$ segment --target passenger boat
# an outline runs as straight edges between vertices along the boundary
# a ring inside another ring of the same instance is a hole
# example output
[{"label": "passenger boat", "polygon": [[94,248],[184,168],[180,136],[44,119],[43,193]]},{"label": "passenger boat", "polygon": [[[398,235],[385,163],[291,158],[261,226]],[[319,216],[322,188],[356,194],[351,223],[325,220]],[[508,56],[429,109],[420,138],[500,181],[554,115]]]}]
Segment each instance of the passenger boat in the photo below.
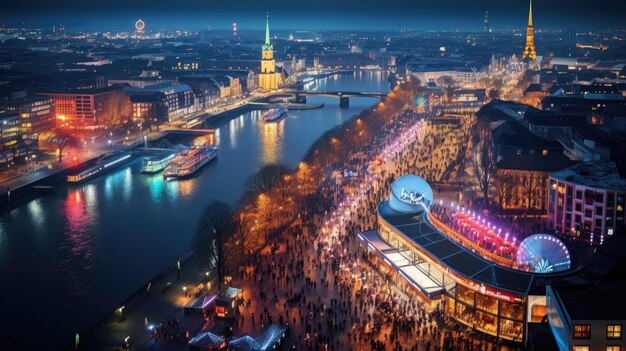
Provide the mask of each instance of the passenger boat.
[{"label": "passenger boat", "polygon": [[277,107],[279,108],[273,108],[264,112],[262,116],[263,121],[266,123],[270,123],[277,122],[286,117],[287,113],[287,109],[282,107]]},{"label": "passenger boat", "polygon": [[68,183],[79,183],[93,178],[97,176],[102,174],[108,170],[112,169],[114,166],[118,166],[122,164],[122,162],[126,161],[131,158],[131,154],[126,154],[106,160],[100,162],[94,166],[88,168],[76,174],[68,175],[67,179]]},{"label": "passenger boat", "polygon": [[178,179],[190,176],[212,160],[218,155],[218,148],[207,141],[202,146],[194,147],[190,149],[184,150],[178,153],[165,168],[163,172],[164,178],[169,179]]},{"label": "passenger boat", "polygon": [[144,159],[142,163],[141,173],[156,173],[164,170],[166,167],[172,160],[177,154],[167,154],[169,155],[158,157],[160,156]]}]

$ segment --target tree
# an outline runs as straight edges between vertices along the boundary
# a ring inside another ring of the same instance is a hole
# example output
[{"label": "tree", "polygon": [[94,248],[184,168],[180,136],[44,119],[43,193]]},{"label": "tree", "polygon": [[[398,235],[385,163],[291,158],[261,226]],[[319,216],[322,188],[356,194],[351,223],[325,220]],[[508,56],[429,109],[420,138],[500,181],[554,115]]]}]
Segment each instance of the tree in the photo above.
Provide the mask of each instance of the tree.
[{"label": "tree", "polygon": [[281,164],[268,164],[264,166],[257,172],[249,176],[246,182],[245,186],[249,192],[253,194],[262,193],[272,188],[277,183],[283,179],[283,178],[289,171],[287,167]]},{"label": "tree", "polygon": [[523,188],[526,199],[526,205],[528,210],[530,210],[532,204],[534,199],[537,194],[537,190],[541,188],[542,182],[541,177],[536,176],[534,173],[529,173],[531,174],[521,177],[521,184]]},{"label": "tree", "polygon": [[491,140],[491,136],[488,128],[480,127],[477,126],[474,130],[473,141],[473,152],[470,161],[470,169],[477,182],[478,188],[483,197],[485,207],[488,207],[489,203],[489,190],[496,171],[496,159]]},{"label": "tree", "polygon": [[56,129],[53,133],[47,140],[47,143],[54,146],[55,149],[58,150],[58,162],[62,162],[63,152],[67,147],[72,147],[78,149],[81,145],[80,139],[72,134],[68,132],[61,129]]},{"label": "tree", "polygon": [[231,263],[235,246],[231,241],[233,236],[234,228],[232,217],[232,208],[227,204],[220,201],[213,201],[204,208],[198,223],[195,241],[195,247],[200,258],[204,257],[208,262],[208,268],[217,277],[218,283],[218,290],[220,290],[225,277],[231,273]]},{"label": "tree", "polygon": [[252,227],[253,219],[250,213],[250,209],[243,208],[234,213],[233,219],[235,242],[236,246],[240,249],[240,257],[241,263],[243,266],[246,255],[246,250],[254,248],[258,241],[258,237],[254,236],[252,232]]},{"label": "tree", "polygon": [[456,80],[451,76],[450,75],[446,75],[439,77],[436,81],[438,85],[443,86],[447,92],[457,85],[457,84]]},{"label": "tree", "polygon": [[497,172],[495,184],[497,193],[498,203],[501,209],[503,209],[510,204],[511,199],[513,195],[513,190],[515,186],[516,180],[514,176],[505,172]]}]

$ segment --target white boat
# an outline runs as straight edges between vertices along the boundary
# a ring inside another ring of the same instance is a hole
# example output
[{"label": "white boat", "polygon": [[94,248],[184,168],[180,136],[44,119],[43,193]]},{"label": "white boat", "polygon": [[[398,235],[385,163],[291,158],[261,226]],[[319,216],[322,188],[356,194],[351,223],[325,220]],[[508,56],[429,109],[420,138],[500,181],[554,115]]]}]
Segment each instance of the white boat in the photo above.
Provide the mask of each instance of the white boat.
[{"label": "white boat", "polygon": [[68,175],[67,180],[70,183],[79,183],[93,178],[101,174],[115,166],[120,164],[125,161],[131,158],[131,154],[125,154],[125,155],[105,161],[100,162],[96,165],[86,169],[76,174]]},{"label": "white boat", "polygon": [[172,160],[177,154],[169,154],[164,157],[156,157],[144,159],[142,164],[141,173],[156,173],[161,171],[165,169],[165,168]]},{"label": "white boat", "polygon": [[277,122],[284,118],[287,114],[287,109],[282,107],[277,107],[279,108],[273,108],[264,112],[262,116],[263,121],[267,123],[270,123]]},{"label": "white boat", "polygon": [[190,176],[212,160],[218,156],[218,148],[214,145],[207,142],[201,146],[195,147],[179,152],[164,169],[163,174],[164,178],[169,179],[178,179]]}]

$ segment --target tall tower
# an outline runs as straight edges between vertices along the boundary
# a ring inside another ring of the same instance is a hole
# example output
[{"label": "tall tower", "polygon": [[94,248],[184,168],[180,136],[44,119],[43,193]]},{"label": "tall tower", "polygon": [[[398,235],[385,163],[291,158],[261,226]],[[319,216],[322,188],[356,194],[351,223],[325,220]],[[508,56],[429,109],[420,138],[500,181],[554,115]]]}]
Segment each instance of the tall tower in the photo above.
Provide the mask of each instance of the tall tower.
[{"label": "tall tower", "polygon": [[263,90],[276,90],[278,87],[278,76],[275,70],[275,61],[273,55],[273,47],[270,41],[269,22],[269,16],[267,13],[266,18],[265,42],[262,47],[262,51],[261,70],[259,74],[259,88]]},{"label": "tall tower", "polygon": [[489,26],[488,16],[488,12],[485,12],[484,23],[484,32],[491,32],[491,30]]},{"label": "tall tower", "polygon": [[534,32],[532,16],[532,0],[530,0],[529,13],[528,23],[526,37],[526,43],[524,51],[522,55],[522,59],[530,58],[528,59],[536,60],[537,56],[535,48],[534,39]]}]

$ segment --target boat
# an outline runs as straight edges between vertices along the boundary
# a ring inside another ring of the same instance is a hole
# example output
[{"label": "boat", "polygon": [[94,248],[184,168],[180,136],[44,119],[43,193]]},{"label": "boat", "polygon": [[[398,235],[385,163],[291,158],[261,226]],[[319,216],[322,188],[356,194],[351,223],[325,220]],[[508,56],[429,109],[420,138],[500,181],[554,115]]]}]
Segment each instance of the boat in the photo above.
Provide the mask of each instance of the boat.
[{"label": "boat", "polygon": [[196,172],[212,160],[218,156],[218,148],[214,145],[207,141],[203,145],[184,150],[179,152],[164,169],[163,174],[165,179],[178,179],[190,176]]},{"label": "boat", "polygon": [[263,113],[262,118],[264,122],[269,123],[277,122],[284,118],[287,114],[287,109],[283,107],[279,107],[277,108],[273,108],[268,110]]},{"label": "boat", "polygon": [[141,169],[141,173],[156,173],[164,170],[166,167],[172,160],[176,156],[175,152],[174,154],[169,154],[165,156],[159,156],[148,158],[143,160]]},{"label": "boat", "polygon": [[68,183],[79,183],[93,178],[111,169],[115,166],[118,166],[122,164],[122,162],[126,161],[131,158],[131,154],[125,154],[120,156],[107,159],[108,160],[101,160],[99,163],[80,172],[72,175],[68,175],[67,179]]}]

